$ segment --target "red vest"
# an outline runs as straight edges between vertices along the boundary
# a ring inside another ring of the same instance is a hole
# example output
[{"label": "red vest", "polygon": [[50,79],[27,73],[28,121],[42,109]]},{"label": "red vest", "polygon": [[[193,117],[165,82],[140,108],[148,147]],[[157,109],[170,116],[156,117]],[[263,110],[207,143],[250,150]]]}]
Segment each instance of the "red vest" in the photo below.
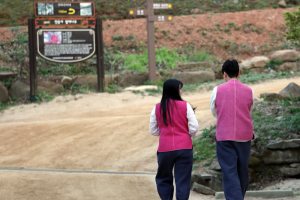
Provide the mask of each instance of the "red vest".
[{"label": "red vest", "polygon": [[217,123],[216,130],[217,128],[216,138],[218,141],[233,140],[243,140],[248,141],[252,139],[254,133],[253,128],[253,124],[250,113],[251,106],[253,103],[253,97],[251,88],[243,84],[237,80],[231,80],[227,82],[218,86],[217,89],[216,100],[215,100],[217,116]]},{"label": "red vest", "polygon": [[187,102],[184,101],[170,100],[170,113],[172,120],[170,123],[168,112],[167,117],[168,127],[164,124],[162,111],[160,109],[160,103],[156,105],[156,110],[155,112],[158,125],[160,131],[159,142],[158,152],[163,152],[179,150],[184,149],[192,149],[192,142],[191,138],[189,134],[187,114]]}]

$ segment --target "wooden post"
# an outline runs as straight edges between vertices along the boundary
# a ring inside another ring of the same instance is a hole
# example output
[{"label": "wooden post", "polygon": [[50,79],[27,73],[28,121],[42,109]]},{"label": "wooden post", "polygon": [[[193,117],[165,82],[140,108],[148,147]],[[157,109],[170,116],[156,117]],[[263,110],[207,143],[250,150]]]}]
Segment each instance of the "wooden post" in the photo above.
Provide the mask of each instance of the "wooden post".
[{"label": "wooden post", "polygon": [[148,9],[147,23],[148,41],[148,54],[149,72],[149,80],[154,81],[152,82],[156,83],[156,69],[155,50],[155,34],[154,21],[150,21],[150,16],[152,16],[154,15],[153,4],[153,0],[147,0],[146,5],[147,11]]},{"label": "wooden post", "polygon": [[31,102],[36,101],[37,99],[37,75],[36,64],[37,46],[37,40],[36,42],[37,37],[35,27],[35,19],[28,19],[28,27],[29,45],[29,55],[30,73],[30,98]]},{"label": "wooden post", "polygon": [[96,45],[97,63],[97,70],[98,88],[98,92],[104,92],[105,86],[105,81],[104,66],[104,62],[103,39],[103,32],[102,23],[102,19],[97,18],[96,21]]}]

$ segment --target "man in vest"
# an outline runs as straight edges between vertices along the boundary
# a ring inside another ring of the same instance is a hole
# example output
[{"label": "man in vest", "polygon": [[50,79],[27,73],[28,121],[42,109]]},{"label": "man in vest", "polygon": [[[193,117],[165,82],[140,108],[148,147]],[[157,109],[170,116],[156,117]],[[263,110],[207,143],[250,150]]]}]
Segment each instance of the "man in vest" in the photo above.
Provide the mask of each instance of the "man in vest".
[{"label": "man in vest", "polygon": [[227,60],[222,67],[223,76],[226,82],[214,88],[210,100],[210,106],[213,116],[217,118],[216,132],[217,148],[217,157],[222,170],[224,192],[226,200],[243,200],[249,184],[248,164],[249,162],[251,147],[251,141],[254,137],[253,124],[251,117],[251,113],[254,97],[254,93],[252,89],[238,81],[238,78],[240,74],[239,66],[236,60]]}]

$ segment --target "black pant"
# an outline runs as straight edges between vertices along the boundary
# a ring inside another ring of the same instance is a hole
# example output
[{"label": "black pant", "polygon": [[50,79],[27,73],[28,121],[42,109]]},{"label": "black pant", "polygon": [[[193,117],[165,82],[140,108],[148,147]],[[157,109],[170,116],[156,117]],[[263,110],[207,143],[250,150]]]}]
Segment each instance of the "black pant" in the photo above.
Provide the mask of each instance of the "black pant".
[{"label": "black pant", "polygon": [[173,175],[172,171],[174,166],[174,171],[176,187],[176,200],[189,200],[190,190],[191,175],[193,163],[193,149],[184,149],[182,150],[173,151],[167,152],[157,152],[158,162],[158,169],[156,179],[157,188],[159,195],[162,200],[172,200],[174,191],[173,180]]},{"label": "black pant", "polygon": [[223,141],[217,141],[217,154],[218,160],[222,170],[222,173],[224,192],[226,200],[243,200],[247,189],[249,184],[249,178],[248,167],[251,150],[251,141],[245,142]]}]

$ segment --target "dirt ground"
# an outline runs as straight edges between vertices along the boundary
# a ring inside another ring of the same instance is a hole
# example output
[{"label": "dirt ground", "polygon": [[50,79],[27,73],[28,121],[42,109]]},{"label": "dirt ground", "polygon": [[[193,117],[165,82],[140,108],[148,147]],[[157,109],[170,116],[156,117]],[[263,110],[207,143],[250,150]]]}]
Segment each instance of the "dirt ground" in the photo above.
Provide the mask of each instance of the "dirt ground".
[{"label": "dirt ground", "polygon": [[[116,94],[110,94],[106,93],[98,94],[93,93],[82,95],[59,97],[48,103],[25,105],[14,107],[0,114],[0,167],[17,167],[47,169],[56,169],[122,172],[150,172],[155,173],[157,168],[156,153],[159,138],[151,135],[148,131],[150,113],[154,105],[159,102],[160,96],[155,97],[149,96],[136,95],[131,92],[123,92]],[[150,200],[159,199],[157,194],[154,175],[89,174],[77,174],[42,172],[25,172],[0,170],[0,199],[28,200],[49,199],[92,199],[115,200]],[[209,100],[211,91],[199,93],[184,93],[184,99],[197,106],[196,115],[201,129],[209,127],[215,123],[209,109]],[[300,85],[300,78],[268,81],[262,84],[249,85],[255,90],[255,97],[264,92],[278,92],[292,81]],[[192,192],[190,199],[214,199],[214,197],[202,195]],[[294,200],[299,198],[288,198]]]}]

